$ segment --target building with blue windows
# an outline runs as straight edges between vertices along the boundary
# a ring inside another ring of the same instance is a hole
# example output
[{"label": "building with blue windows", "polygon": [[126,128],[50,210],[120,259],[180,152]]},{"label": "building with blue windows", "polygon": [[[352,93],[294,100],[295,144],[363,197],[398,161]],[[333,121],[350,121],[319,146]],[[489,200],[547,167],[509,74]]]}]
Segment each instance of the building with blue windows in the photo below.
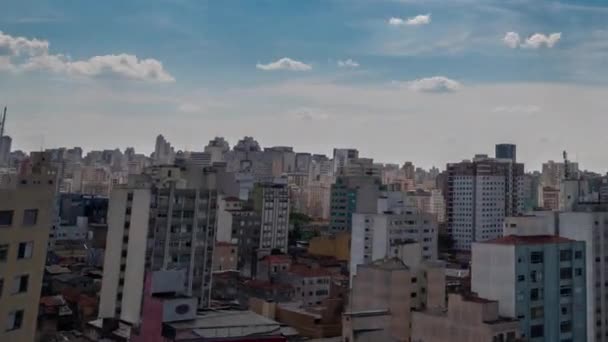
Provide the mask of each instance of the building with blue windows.
[{"label": "building with blue windows", "polygon": [[522,338],[531,342],[570,342],[587,340],[586,329],[587,320],[586,293],[585,243],[557,236],[544,235],[528,236],[510,235],[485,242],[474,243],[472,247],[472,271],[471,288],[478,296],[499,302],[499,315],[519,319]]}]

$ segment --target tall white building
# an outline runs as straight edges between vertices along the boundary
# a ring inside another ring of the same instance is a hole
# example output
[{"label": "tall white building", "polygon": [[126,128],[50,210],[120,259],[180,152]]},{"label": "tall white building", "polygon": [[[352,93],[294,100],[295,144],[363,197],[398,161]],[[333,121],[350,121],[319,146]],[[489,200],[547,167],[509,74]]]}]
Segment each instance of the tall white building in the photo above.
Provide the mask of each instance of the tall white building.
[{"label": "tall white building", "polygon": [[169,142],[165,139],[163,135],[158,135],[156,139],[154,154],[154,162],[156,165],[171,164],[175,155],[174,149]]},{"label": "tall white building", "polygon": [[185,280],[186,295],[197,297],[199,308],[204,308],[209,305],[211,284],[212,259],[216,229],[217,194],[221,187],[219,171],[215,169],[185,168],[163,166],[150,168],[145,174],[131,177],[128,185],[115,188],[110,195],[108,214],[108,232],[99,313],[100,318],[113,317],[137,325],[140,320],[144,275],[146,271],[167,270],[184,270],[186,274]]},{"label": "tall white building", "polygon": [[448,226],[448,230],[455,242],[455,250],[470,250],[472,242],[489,240],[502,236],[502,229],[505,217],[523,214],[523,191],[524,165],[519,163],[514,163],[510,160],[503,160],[491,159],[484,156],[477,156],[474,161],[466,161],[447,165],[448,182],[446,198],[446,215]]},{"label": "tall white building", "polygon": [[352,221],[350,270],[353,275],[357,273],[356,266],[362,264],[368,264],[376,260],[384,258],[398,257],[400,252],[400,245],[413,241],[420,243],[421,247],[421,259],[426,260],[437,260],[437,246],[438,228],[436,219],[432,214],[419,212],[416,208],[407,203],[406,197],[401,192],[390,192],[378,199],[378,213],[354,213]]},{"label": "tall white building", "polygon": [[333,165],[332,170],[334,175],[338,174],[340,169],[344,167],[348,164],[350,160],[359,158],[359,154],[358,150],[349,148],[341,149],[334,148],[333,153]]}]

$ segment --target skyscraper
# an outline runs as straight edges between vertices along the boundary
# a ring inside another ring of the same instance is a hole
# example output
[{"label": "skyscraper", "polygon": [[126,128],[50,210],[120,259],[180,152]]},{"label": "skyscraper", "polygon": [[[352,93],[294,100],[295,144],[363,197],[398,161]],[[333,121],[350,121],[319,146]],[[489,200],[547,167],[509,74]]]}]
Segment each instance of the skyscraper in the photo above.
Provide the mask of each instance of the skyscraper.
[{"label": "skyscraper", "polygon": [[263,254],[269,254],[273,249],[278,250],[282,253],[287,253],[289,225],[289,195],[286,180],[280,179],[276,179],[275,181],[258,184],[254,189],[254,205],[255,211],[259,213],[261,219],[259,251]]}]

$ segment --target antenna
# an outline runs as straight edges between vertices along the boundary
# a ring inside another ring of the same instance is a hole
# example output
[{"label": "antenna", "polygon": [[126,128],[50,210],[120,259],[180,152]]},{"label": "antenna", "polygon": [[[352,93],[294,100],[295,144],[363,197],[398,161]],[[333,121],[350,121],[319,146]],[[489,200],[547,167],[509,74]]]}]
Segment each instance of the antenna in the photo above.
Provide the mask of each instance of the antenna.
[{"label": "antenna", "polygon": [[564,149],[563,153],[564,165],[564,173],[565,179],[569,179],[570,177],[570,170],[568,158],[567,153]]},{"label": "antenna", "polygon": [[5,106],[4,108],[2,120],[0,130],[0,137],[1,139],[4,135],[5,123],[7,111],[7,107]]}]

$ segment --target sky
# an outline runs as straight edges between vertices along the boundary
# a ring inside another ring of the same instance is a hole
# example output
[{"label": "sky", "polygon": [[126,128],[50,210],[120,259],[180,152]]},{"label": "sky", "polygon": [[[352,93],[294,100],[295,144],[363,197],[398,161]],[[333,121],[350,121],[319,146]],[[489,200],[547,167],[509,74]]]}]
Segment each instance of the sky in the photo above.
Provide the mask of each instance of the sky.
[{"label": "sky", "polygon": [[262,146],[292,145],[296,151],[331,154],[333,147],[355,147],[362,155],[386,163],[403,163],[406,159],[426,168],[467,159],[478,153],[493,154],[494,143],[517,143],[519,160],[529,169],[539,169],[543,160],[559,160],[564,149],[581,167],[603,173],[608,171],[608,133],[608,2],[601,0],[321,0],[215,0],[108,0],[104,1],[32,0],[4,0],[0,17],[0,104],[9,106],[6,130],[13,139],[13,148],[29,151],[42,148],[81,146],[86,150],[133,147],[139,152],[151,153],[156,135],[162,133],[177,149],[199,151],[215,136],[224,136],[232,145],[245,135],[255,137]]}]

